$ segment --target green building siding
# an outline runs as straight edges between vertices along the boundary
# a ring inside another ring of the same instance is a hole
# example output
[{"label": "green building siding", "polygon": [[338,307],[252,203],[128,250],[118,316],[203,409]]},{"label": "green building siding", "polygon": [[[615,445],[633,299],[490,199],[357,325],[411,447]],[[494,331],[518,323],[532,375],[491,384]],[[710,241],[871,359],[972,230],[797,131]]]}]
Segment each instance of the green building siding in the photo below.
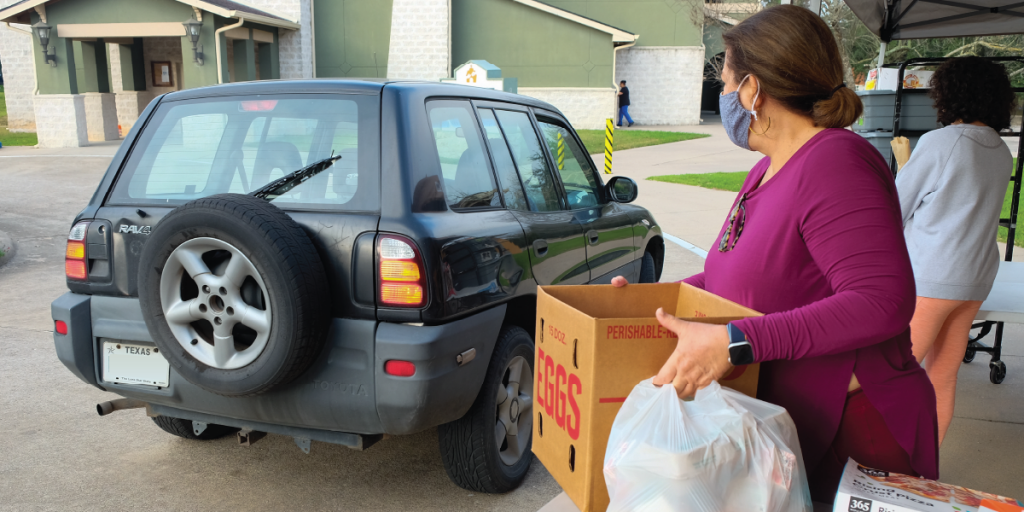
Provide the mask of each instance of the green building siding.
[{"label": "green building siding", "polygon": [[317,77],[386,77],[391,26],[392,0],[314,0],[314,25]]},{"label": "green building siding", "polygon": [[519,87],[612,87],[613,46],[611,35],[510,0],[452,0],[452,65],[456,66],[474,59],[486,60],[502,69],[502,76],[517,78]]},{"label": "green building siding", "polygon": [[705,58],[709,59],[720,53],[725,53],[725,46],[722,37],[725,30],[721,25],[714,23],[708,25],[705,29],[704,34]]},{"label": "green building siding", "polygon": [[703,9],[704,3],[687,0],[545,0],[551,5],[639,35],[636,46],[700,46],[702,41],[702,32],[700,24],[695,22],[694,9]]},{"label": "green building siding", "polygon": [[193,15],[193,9],[188,5],[174,1],[154,1],[140,2],[136,0],[65,0],[58,2],[49,2],[46,7],[48,23],[55,28],[58,23],[74,23],[78,24],[99,23],[171,22],[183,22]]}]

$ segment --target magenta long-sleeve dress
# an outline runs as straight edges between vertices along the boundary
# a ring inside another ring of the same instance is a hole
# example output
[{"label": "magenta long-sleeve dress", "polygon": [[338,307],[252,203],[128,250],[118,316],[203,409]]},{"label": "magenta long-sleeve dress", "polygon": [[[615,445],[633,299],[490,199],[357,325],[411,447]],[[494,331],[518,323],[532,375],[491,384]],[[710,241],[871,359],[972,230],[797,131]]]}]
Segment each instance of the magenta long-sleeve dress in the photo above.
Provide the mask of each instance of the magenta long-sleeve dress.
[{"label": "magenta long-sleeve dress", "polygon": [[756,188],[770,164],[766,157],[751,170],[737,200],[746,192],[745,215],[741,234],[732,251],[720,252],[716,246],[709,252],[704,271],[684,281],[766,314],[762,317],[746,319],[734,323],[748,336],[761,367],[758,397],[786,408],[796,424],[807,469],[812,472],[833,441],[841,419],[851,376],[855,372],[866,396],[883,417],[891,433],[908,454],[914,469],[927,478],[938,479],[938,453],[935,393],[929,379],[912,354],[909,324],[915,310],[915,282],[903,234],[900,206],[892,175],[878,151],[858,135],[843,129],[825,129],[806,142],[771,180]]}]

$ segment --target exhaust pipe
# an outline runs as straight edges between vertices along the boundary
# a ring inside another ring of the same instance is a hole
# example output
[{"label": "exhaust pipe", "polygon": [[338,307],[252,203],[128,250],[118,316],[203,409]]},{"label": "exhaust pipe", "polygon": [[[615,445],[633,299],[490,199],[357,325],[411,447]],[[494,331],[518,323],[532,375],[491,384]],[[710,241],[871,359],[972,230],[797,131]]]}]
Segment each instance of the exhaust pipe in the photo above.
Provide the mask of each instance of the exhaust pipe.
[{"label": "exhaust pipe", "polygon": [[122,398],[97,404],[96,409],[100,416],[104,416],[116,411],[121,410],[140,408],[146,407],[146,403],[139,400]]}]

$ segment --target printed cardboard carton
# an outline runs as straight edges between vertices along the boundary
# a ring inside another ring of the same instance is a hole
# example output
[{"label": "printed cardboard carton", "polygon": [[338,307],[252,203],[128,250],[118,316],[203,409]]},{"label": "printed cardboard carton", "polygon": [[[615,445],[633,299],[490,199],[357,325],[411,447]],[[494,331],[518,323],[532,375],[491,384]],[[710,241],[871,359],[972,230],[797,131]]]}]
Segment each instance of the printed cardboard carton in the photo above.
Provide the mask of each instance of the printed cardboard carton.
[{"label": "printed cardboard carton", "polygon": [[[988,502],[989,511],[1003,511],[1002,506],[1021,506],[1017,500],[930,480],[868,468],[848,459],[832,511],[837,512],[981,512],[983,503]],[[1021,508],[1009,508],[1005,510],[1016,511]]]},{"label": "printed cardboard carton", "polygon": [[[605,452],[612,424],[623,402],[636,384],[656,374],[677,345],[676,335],[659,324],[654,314],[658,307],[687,320],[721,324],[760,313],[683,283],[631,284],[624,288],[608,286],[547,286],[539,289],[534,372],[537,378],[534,388],[533,425],[533,451],[582,512],[606,510],[609,502],[603,471]],[[756,394],[759,367],[755,365],[735,368],[720,384],[752,396]]]},{"label": "printed cardboard carton", "polygon": [[[894,68],[876,68],[869,71],[866,78],[865,87],[866,90],[896,90],[898,79],[898,69]],[[929,88],[928,83],[933,73],[932,71],[918,70],[905,70],[903,84],[904,89],[908,89]]]}]

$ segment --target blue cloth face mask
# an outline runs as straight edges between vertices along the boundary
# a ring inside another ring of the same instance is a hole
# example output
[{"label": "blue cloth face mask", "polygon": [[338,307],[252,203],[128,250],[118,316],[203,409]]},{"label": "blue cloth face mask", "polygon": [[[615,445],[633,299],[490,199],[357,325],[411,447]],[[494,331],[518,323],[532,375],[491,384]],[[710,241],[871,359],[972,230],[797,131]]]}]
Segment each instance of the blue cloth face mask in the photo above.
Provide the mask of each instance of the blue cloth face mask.
[{"label": "blue cloth face mask", "polygon": [[[740,101],[738,93],[744,82],[751,75],[746,75],[740,83],[736,90],[730,93],[721,95],[719,100],[722,122],[728,136],[733,143],[744,149],[751,150],[748,139],[751,120],[751,115],[757,121],[757,112],[753,110],[748,110],[744,108]],[[760,91],[759,83],[752,105],[756,105],[756,101]]]}]

